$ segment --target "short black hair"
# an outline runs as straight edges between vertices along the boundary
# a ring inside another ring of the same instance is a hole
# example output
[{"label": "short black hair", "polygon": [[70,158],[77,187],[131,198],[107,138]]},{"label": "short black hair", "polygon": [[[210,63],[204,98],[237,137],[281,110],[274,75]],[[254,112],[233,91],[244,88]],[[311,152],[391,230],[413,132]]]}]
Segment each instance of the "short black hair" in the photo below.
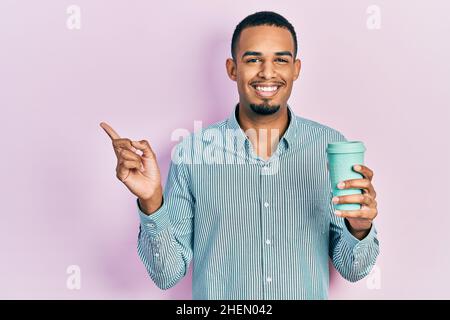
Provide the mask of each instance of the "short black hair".
[{"label": "short black hair", "polygon": [[241,33],[244,29],[249,27],[265,25],[270,26],[274,26],[287,29],[291,32],[292,37],[294,41],[294,59],[297,54],[297,38],[295,30],[291,23],[285,18],[279,14],[271,11],[261,11],[250,15],[243,19],[236,27],[232,37],[231,50],[232,57],[236,62],[236,49]]}]

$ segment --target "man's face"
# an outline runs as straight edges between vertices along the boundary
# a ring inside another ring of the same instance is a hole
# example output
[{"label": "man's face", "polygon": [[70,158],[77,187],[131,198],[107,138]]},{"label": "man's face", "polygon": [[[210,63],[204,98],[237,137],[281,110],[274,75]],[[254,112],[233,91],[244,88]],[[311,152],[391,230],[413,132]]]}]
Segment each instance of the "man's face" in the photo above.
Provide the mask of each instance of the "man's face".
[{"label": "man's face", "polygon": [[240,37],[235,53],[236,61],[232,59],[227,59],[226,65],[228,74],[232,80],[237,82],[238,91],[240,98],[240,104],[251,109],[256,113],[262,115],[275,113],[282,107],[286,106],[292,90],[293,83],[298,77],[300,72],[301,64],[299,59],[294,61],[294,41],[290,32],[288,29],[272,26],[257,26],[246,28],[242,31]]}]

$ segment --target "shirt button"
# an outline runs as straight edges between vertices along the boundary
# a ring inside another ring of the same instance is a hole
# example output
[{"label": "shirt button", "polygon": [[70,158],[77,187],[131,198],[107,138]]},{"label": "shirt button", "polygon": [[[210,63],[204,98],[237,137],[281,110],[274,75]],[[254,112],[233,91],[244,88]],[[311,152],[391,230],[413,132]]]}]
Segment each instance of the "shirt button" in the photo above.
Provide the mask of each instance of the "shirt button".
[{"label": "shirt button", "polygon": [[159,253],[155,253],[154,255],[155,257],[159,257]]},{"label": "shirt button", "polygon": [[266,280],[269,284],[272,280],[272,278],[271,277],[267,277]]},{"label": "shirt button", "polygon": [[354,261],[354,265],[356,266],[360,263],[358,261]]},{"label": "shirt button", "polygon": [[151,228],[155,228],[155,223],[151,222],[152,223],[147,223],[146,225]]},{"label": "shirt button", "polygon": [[267,202],[265,202],[264,205],[264,207],[267,207],[265,208],[269,207],[269,203]]},{"label": "shirt button", "polygon": [[270,243],[272,242],[268,239],[264,242],[268,245],[272,244]]}]

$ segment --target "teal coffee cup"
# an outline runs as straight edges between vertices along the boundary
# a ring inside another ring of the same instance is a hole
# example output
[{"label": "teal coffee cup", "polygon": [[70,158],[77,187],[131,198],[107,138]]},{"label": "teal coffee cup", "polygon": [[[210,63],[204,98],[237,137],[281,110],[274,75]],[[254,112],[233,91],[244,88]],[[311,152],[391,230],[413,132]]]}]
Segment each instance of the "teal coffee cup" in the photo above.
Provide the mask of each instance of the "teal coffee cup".
[{"label": "teal coffee cup", "polygon": [[[363,143],[359,141],[346,141],[344,142],[339,142],[329,143],[326,150],[327,154],[329,175],[331,183],[332,195],[335,196],[340,196],[354,194],[362,194],[362,189],[338,189],[337,184],[342,181],[347,180],[364,178],[361,174],[353,170],[353,166],[359,164],[364,165],[364,154],[366,149]],[[334,208],[337,210],[359,210],[362,206],[357,203],[353,204],[334,204]]]}]

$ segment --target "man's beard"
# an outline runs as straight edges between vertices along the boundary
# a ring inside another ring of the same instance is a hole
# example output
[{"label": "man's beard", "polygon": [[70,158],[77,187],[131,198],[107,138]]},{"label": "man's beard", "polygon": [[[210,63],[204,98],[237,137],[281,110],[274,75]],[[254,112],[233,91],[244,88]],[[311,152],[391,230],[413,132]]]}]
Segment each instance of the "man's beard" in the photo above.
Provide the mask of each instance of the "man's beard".
[{"label": "man's beard", "polygon": [[275,113],[280,109],[280,105],[274,105],[270,106],[268,103],[263,103],[265,104],[250,104],[250,107],[254,113],[261,115],[270,115]]}]

